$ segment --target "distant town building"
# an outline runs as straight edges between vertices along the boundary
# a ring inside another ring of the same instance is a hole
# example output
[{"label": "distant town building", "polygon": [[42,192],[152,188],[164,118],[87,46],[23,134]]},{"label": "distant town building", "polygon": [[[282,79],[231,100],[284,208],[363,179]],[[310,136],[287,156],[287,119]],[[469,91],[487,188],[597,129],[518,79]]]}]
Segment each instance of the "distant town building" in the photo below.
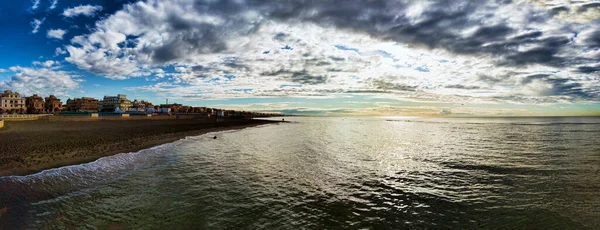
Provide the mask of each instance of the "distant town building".
[{"label": "distant town building", "polygon": [[17,92],[13,92],[9,90],[5,90],[4,93],[0,94],[0,113],[11,113],[15,112],[24,113],[26,110],[26,100],[25,98],[21,98],[19,94]]},{"label": "distant town building", "polygon": [[44,109],[45,107],[46,112],[50,113],[59,112],[61,111],[63,106],[61,101],[56,96],[52,95],[49,95],[51,96],[45,98]]},{"label": "distant town building", "polygon": [[141,111],[139,112],[147,111],[147,109],[152,109],[153,112],[154,110],[154,105],[151,103],[143,100],[139,101],[138,100],[134,100],[130,109],[128,110],[131,111]]},{"label": "distant town building", "polygon": [[170,112],[178,113],[179,112],[185,112],[186,107],[185,107],[181,104],[174,103],[172,104],[160,104],[161,110],[168,108]]},{"label": "distant town building", "polygon": [[[5,90],[0,96],[0,114],[5,113],[23,113],[27,112],[32,113],[53,113],[61,111],[84,112],[96,112],[100,111],[113,112],[144,112],[157,115],[181,115],[203,117],[216,117],[219,121],[228,118],[247,118],[278,116],[283,115],[278,113],[260,113],[244,111],[228,110],[213,108],[189,106],[175,103],[169,103],[168,99],[166,104],[156,105],[144,100],[134,100],[133,102],[127,99],[126,95],[122,94],[115,96],[104,96],[103,101],[93,98],[87,97],[68,99],[64,105],[60,99],[53,95],[43,98],[36,94],[22,99],[19,94],[10,90]],[[451,113],[449,109],[444,108],[442,113],[449,114]]]},{"label": "distant town building", "polygon": [[40,113],[44,111],[44,99],[36,94],[32,95],[34,96],[27,97],[25,98],[26,102],[26,107],[27,113],[36,113],[34,114]]},{"label": "distant town building", "polygon": [[98,111],[99,103],[98,99],[86,97],[84,97],[80,98],[68,99],[67,102],[66,106],[68,111],[81,112],[96,112]]},{"label": "distant town building", "polygon": [[103,100],[99,102],[99,110],[105,112],[126,111],[128,111],[132,106],[132,105],[131,101],[126,98],[126,95],[122,94],[118,94],[117,96],[104,96]]}]

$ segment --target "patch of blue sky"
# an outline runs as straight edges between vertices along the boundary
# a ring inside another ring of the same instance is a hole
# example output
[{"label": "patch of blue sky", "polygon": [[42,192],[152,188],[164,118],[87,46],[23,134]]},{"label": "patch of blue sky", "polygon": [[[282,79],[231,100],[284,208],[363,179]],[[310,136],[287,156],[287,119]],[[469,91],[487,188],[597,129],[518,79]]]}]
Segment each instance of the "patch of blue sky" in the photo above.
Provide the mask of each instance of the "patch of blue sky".
[{"label": "patch of blue sky", "polygon": [[231,80],[236,78],[236,76],[232,74],[227,74],[223,75],[223,77],[231,81]]},{"label": "patch of blue sky", "polygon": [[293,48],[291,46],[287,45],[286,45],[280,49],[285,50],[293,50]]},{"label": "patch of blue sky", "polygon": [[387,52],[383,50],[378,50],[375,52],[380,55],[387,58],[392,58],[392,54]]},{"label": "patch of blue sky", "polygon": [[269,54],[270,52],[270,50],[266,50],[266,51],[261,52],[264,54]]},{"label": "patch of blue sky", "polygon": [[421,66],[422,67],[418,67],[414,70],[416,70],[420,72],[430,72],[430,70],[425,67]]},{"label": "patch of blue sky", "polygon": [[205,89],[201,90],[198,90],[194,91],[195,93],[202,94],[210,94],[214,93],[214,90],[208,89],[203,90]]},{"label": "patch of blue sky", "polygon": [[253,89],[249,88],[244,88],[242,89],[233,89],[230,91],[234,92],[245,93],[249,93],[253,91]]},{"label": "patch of blue sky", "polygon": [[301,88],[302,86],[302,84],[283,84],[278,87],[280,88],[287,88],[285,87],[294,88]]},{"label": "patch of blue sky", "polygon": [[118,46],[121,48],[135,48],[139,42],[137,39],[140,36],[127,35],[126,37],[126,41],[124,42],[119,43]]},{"label": "patch of blue sky", "polygon": [[162,70],[167,73],[174,73],[176,72],[175,67],[174,65],[167,65],[169,66],[162,67]]},{"label": "patch of blue sky", "polygon": [[340,50],[351,51],[357,52],[357,53],[360,51],[356,48],[352,48],[344,45],[335,45],[336,48]]},{"label": "patch of blue sky", "polygon": [[407,63],[403,63],[405,64],[397,64],[393,66],[396,68],[408,68],[412,67],[412,65]]},{"label": "patch of blue sky", "polygon": [[204,83],[217,83],[221,81],[221,78],[217,77],[213,77],[215,78],[211,78],[204,81]]}]

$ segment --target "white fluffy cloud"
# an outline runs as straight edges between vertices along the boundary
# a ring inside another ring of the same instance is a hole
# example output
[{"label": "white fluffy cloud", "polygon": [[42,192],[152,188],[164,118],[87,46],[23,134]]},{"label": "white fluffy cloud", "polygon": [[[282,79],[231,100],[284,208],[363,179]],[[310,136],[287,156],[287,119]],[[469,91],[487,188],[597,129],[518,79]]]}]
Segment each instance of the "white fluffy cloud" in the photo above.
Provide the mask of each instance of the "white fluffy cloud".
[{"label": "white fluffy cloud", "polygon": [[11,89],[20,93],[23,95],[30,95],[35,94],[46,95],[53,94],[59,96],[68,96],[70,91],[78,89],[82,81],[77,75],[73,75],[68,72],[51,69],[46,67],[36,68],[30,68],[15,66],[10,68],[11,71],[16,73],[8,80],[4,81],[0,81],[0,88],[4,88]]},{"label": "white fluffy cloud", "polygon": [[90,17],[95,15],[97,12],[102,11],[103,7],[102,6],[94,5],[83,5],[75,7],[71,8],[68,8],[63,11],[62,15],[66,17],[74,17],[82,15]]},{"label": "white fluffy cloud", "polygon": [[51,0],[51,4],[49,8],[50,10],[55,9],[58,3],[58,0]]},{"label": "white fluffy cloud", "polygon": [[53,66],[57,64],[58,64],[58,63],[52,60],[48,60],[43,62],[38,61],[34,61],[32,64],[39,66],[44,66],[42,67],[48,68]]},{"label": "white fluffy cloud", "polygon": [[31,7],[31,9],[35,9],[34,10],[38,8],[40,3],[40,0],[32,0],[32,4],[33,4]]},{"label": "white fluffy cloud", "polygon": [[67,31],[66,30],[58,29],[51,29],[47,31],[47,36],[48,38],[52,38],[62,40],[64,35],[65,35]]},{"label": "white fluffy cloud", "polygon": [[45,21],[45,17],[41,19],[33,19],[30,23],[30,24],[32,28],[32,33],[34,34],[38,32],[40,27],[43,23]]},{"label": "white fluffy cloud", "polygon": [[67,51],[60,47],[57,47],[55,50],[55,55],[53,56],[57,56],[67,54]]},{"label": "white fluffy cloud", "polygon": [[[268,1],[262,2],[221,4],[213,1],[174,0],[170,1],[147,0],[125,5],[122,10],[96,23],[96,27],[90,34],[74,37],[66,48],[69,54],[66,60],[82,69],[113,79],[144,77],[159,82],[129,90],[142,90],[185,98],[311,96],[322,96],[335,93],[378,94],[424,101],[505,101],[535,103],[580,101],[597,101],[599,84],[593,76],[600,68],[597,57],[599,30],[593,26],[565,21],[551,13],[551,9],[528,3],[499,4],[494,1],[423,2],[419,1],[304,2],[272,4]],[[595,58],[585,58],[582,53]]]}]

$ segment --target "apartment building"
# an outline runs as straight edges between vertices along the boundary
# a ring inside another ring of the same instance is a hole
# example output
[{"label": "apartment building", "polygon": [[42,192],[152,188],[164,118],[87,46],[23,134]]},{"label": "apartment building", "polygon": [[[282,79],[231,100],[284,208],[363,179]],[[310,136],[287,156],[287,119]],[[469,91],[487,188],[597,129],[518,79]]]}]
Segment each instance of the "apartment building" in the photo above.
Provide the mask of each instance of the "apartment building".
[{"label": "apartment building", "polygon": [[60,112],[62,109],[62,102],[56,96],[52,95],[49,95],[51,96],[45,98],[44,109],[45,107],[46,112],[52,113],[56,112]]},{"label": "apartment building", "polygon": [[5,113],[3,112],[10,113],[17,112],[22,113],[26,112],[26,99],[20,97],[19,93],[10,91],[11,90],[5,90],[4,92],[0,94],[0,113]]},{"label": "apartment building", "polygon": [[28,113],[40,113],[44,112],[44,99],[36,94],[35,94],[32,96],[24,98],[26,99],[26,109]]},{"label": "apartment building", "polygon": [[68,99],[67,102],[66,106],[68,111],[85,112],[98,112],[99,110],[99,100],[94,98],[87,97],[84,97],[80,98]]},{"label": "apartment building", "polygon": [[117,96],[104,96],[103,100],[99,102],[99,110],[103,112],[114,112],[118,110],[123,111],[128,111],[132,106],[132,105],[131,101],[126,98],[126,95],[122,94],[118,94]]},{"label": "apartment building", "polygon": [[147,111],[147,109],[153,109],[154,107],[155,106],[151,103],[143,100],[139,101],[137,99],[132,102],[132,105],[129,111]]}]

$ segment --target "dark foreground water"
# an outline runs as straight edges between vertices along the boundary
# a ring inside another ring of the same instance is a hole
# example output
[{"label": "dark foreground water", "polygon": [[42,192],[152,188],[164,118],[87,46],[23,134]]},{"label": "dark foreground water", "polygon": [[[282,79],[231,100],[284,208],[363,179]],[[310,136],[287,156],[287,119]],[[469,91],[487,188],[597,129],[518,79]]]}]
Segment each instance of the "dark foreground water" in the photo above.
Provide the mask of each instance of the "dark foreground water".
[{"label": "dark foreground water", "polygon": [[215,134],[194,137],[134,153],[126,153],[104,158],[92,163],[55,169],[24,177],[0,177],[0,229],[71,229],[94,228],[161,229],[336,229],[340,228],[405,229],[527,229],[600,229],[600,118],[460,119],[382,118],[285,118],[299,122],[251,128],[239,131],[217,133],[218,139],[211,139]]}]

